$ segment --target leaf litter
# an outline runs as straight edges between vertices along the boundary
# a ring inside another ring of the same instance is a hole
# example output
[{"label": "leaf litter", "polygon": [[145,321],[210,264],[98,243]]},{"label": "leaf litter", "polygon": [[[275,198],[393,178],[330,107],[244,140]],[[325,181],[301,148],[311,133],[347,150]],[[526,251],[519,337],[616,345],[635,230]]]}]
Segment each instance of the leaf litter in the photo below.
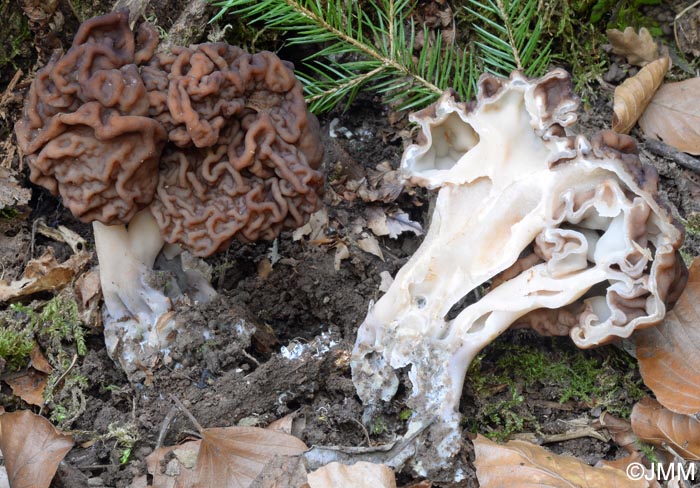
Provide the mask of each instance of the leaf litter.
[{"label": "leaf litter", "polygon": [[3,454],[11,488],[48,488],[61,461],[74,444],[73,438],[59,431],[46,419],[27,410],[0,414],[0,450]]}]

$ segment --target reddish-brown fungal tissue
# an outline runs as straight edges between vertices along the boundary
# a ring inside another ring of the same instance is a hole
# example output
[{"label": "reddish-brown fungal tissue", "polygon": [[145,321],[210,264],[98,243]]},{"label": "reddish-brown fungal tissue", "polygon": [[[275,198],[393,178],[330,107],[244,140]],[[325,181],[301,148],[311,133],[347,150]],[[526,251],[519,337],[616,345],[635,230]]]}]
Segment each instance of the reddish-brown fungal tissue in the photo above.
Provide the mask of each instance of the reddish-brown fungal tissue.
[{"label": "reddish-brown fungal tissue", "polygon": [[318,122],[307,110],[300,85],[290,65],[268,51],[252,55],[221,42],[173,48],[170,53],[157,53],[158,37],[155,28],[144,22],[135,37],[129,26],[127,12],[117,12],[88,20],[80,27],[68,52],[56,53],[36,77],[30,90],[22,119],[15,125],[18,143],[27,160],[32,181],[61,196],[65,204],[81,221],[93,223],[105,305],[105,332],[108,349],[127,370],[146,366],[172,335],[171,299],[151,286],[147,277],[164,242],[178,243],[198,256],[207,256],[228,246],[235,237],[245,241],[275,238],[282,229],[301,226],[319,206],[323,180],[319,168],[323,153]]},{"label": "reddish-brown fungal tissue", "polygon": [[[300,82],[295,77],[289,64],[268,52],[251,55],[233,46],[217,43],[174,49],[172,55],[158,55],[146,71],[153,76],[146,82],[155,105],[154,116],[163,123],[173,144],[167,148],[161,163],[161,175],[152,211],[167,242],[180,244],[200,256],[207,256],[227,246],[234,237],[244,240],[272,239],[284,228],[295,228],[304,224],[310,214],[318,209],[322,175],[317,169],[322,157],[317,120],[306,109]],[[165,72],[169,81],[167,99],[162,97],[158,88]]]},{"label": "reddish-brown fungal tissue", "polygon": [[[138,210],[151,203],[158,180],[158,163],[166,135],[162,125],[148,117],[149,108],[145,88],[135,64],[137,46],[126,22],[126,14],[119,13],[86,21],[80,28],[70,49],[64,54],[56,53],[45,67],[38,72],[29,92],[23,116],[16,125],[17,139],[28,163],[32,181],[61,196],[65,205],[83,222],[99,221],[106,224],[119,224],[128,222]],[[146,25],[140,31],[139,40],[149,46],[138,52],[138,59],[151,57],[157,33]]]}]

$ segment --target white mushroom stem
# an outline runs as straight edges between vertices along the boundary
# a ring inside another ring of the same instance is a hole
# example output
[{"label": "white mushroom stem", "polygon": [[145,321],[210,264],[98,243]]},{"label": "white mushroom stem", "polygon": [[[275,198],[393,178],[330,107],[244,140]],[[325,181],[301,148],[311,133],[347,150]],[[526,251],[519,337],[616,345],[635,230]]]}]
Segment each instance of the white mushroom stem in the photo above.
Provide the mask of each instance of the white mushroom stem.
[{"label": "white mushroom stem", "polygon": [[105,225],[98,222],[93,223],[94,234],[97,254],[100,266],[100,277],[105,306],[105,335],[108,350],[113,357],[118,346],[117,341],[123,338],[123,334],[111,329],[128,329],[129,336],[136,337],[152,347],[157,347],[160,342],[158,335],[158,325],[172,308],[171,300],[160,290],[154,287],[153,264],[164,243],[158,225],[148,209],[139,212],[128,225]]}]

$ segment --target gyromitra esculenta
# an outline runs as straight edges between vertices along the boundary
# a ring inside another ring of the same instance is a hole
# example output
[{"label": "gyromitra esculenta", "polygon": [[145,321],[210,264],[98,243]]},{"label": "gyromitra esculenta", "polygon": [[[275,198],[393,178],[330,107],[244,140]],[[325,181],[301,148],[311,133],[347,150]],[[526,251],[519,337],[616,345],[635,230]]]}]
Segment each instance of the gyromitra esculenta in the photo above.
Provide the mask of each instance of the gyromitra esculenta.
[{"label": "gyromitra esculenta", "polygon": [[[545,330],[565,329],[578,347],[592,347],[659,323],[684,284],[684,266],[678,252],[684,234],[658,196],[656,170],[640,163],[632,138],[605,131],[588,140],[582,135],[566,136],[564,128],[575,123],[578,101],[571,91],[568,73],[556,69],[540,79],[530,80],[515,71],[508,80],[485,75],[480,79],[478,98],[473,106],[458,102],[452,93],[445,93],[436,103],[411,117],[423,129],[418,142],[405,150],[401,165],[406,181],[439,190],[430,227],[420,248],[397,274],[389,290],[370,309],[359,330],[351,361],[354,384],[365,405],[376,406],[394,396],[399,383],[396,370],[410,366],[412,420],[409,434],[432,422],[432,452],[419,458],[421,472],[435,470],[460,448],[458,407],[466,372],[476,353],[516,322],[532,321]],[[480,286],[489,290],[482,298],[460,310],[451,310],[461,299]]]},{"label": "gyromitra esculenta", "polygon": [[173,48],[171,53],[156,53],[159,38],[151,24],[141,24],[135,40],[124,11],[87,20],[80,27],[68,52],[55,54],[33,81],[21,119],[16,123],[16,136],[30,168],[30,180],[61,196],[65,205],[83,222],[93,222],[105,308],[104,319],[107,350],[128,371],[148,368],[176,329],[171,298],[165,295],[151,268],[165,241],[181,246],[202,258],[227,247],[235,237],[245,241],[275,238],[282,229],[302,225],[320,205],[322,147],[317,119],[307,111],[301,88],[289,64],[268,52],[253,55],[222,43]]}]

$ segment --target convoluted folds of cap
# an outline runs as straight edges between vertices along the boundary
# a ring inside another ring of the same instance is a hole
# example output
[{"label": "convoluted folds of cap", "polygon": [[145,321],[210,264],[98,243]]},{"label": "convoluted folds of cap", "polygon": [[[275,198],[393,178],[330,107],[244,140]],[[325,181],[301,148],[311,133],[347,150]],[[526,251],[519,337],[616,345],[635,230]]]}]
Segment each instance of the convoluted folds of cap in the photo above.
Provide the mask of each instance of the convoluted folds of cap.
[{"label": "convoluted folds of cap", "polygon": [[321,164],[322,148],[317,119],[307,111],[300,84],[289,65],[268,51],[250,55],[237,48],[219,42],[173,49],[173,54],[158,54],[142,72],[149,92],[151,115],[166,127],[171,141],[163,156],[161,176],[152,210],[167,242],[180,244],[200,256],[207,256],[227,246],[234,237],[246,241],[275,238],[283,228],[295,228],[304,224],[320,204],[319,194],[323,183],[322,174],[315,169]]},{"label": "convoluted folds of cap", "polygon": [[166,136],[162,125],[148,116],[149,108],[146,91],[136,65],[151,56],[159,40],[152,26],[143,23],[138,35],[138,45],[128,25],[126,12],[119,12],[88,20],[82,24],[66,54],[56,53],[45,67],[39,71],[30,89],[23,116],[16,124],[17,139],[30,168],[30,180],[62,196],[64,204],[83,222],[99,221],[108,225],[128,222],[138,210],[149,204],[153,198],[158,178],[158,163]]}]

